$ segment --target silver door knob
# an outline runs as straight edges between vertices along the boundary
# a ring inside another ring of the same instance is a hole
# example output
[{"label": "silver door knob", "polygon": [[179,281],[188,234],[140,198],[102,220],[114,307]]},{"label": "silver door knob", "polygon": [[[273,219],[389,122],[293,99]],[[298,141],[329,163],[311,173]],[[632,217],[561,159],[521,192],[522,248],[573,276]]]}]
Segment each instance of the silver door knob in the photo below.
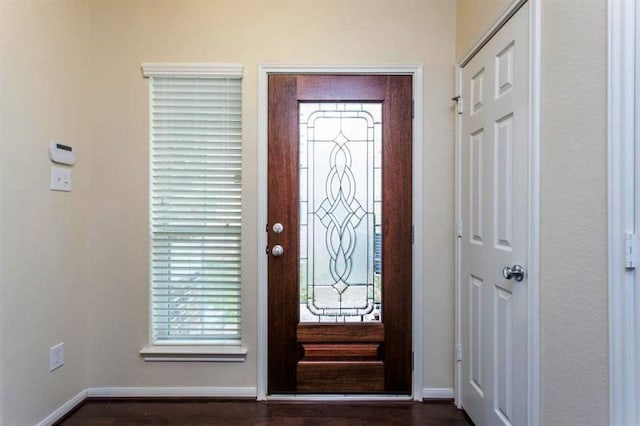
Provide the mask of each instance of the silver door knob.
[{"label": "silver door knob", "polygon": [[274,233],[279,234],[283,232],[284,228],[282,224],[280,223],[275,223],[272,228]]},{"label": "silver door knob", "polygon": [[524,268],[520,265],[517,264],[512,267],[507,266],[503,268],[502,273],[503,277],[508,280],[512,279],[512,278],[519,282],[524,279],[525,272]]},{"label": "silver door knob", "polygon": [[272,249],[272,255],[276,257],[277,257],[281,256],[284,252],[284,248],[280,245],[275,245]]}]

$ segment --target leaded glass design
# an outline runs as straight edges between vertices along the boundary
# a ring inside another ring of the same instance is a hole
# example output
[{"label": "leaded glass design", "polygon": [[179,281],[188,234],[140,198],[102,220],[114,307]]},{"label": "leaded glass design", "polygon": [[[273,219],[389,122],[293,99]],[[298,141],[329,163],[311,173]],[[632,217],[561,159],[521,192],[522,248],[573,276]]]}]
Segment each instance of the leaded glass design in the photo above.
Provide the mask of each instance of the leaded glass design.
[{"label": "leaded glass design", "polygon": [[355,322],[380,320],[381,308],[381,254],[382,150],[381,124],[382,107],[381,103],[300,103],[300,152],[299,171],[300,195],[300,322]]}]

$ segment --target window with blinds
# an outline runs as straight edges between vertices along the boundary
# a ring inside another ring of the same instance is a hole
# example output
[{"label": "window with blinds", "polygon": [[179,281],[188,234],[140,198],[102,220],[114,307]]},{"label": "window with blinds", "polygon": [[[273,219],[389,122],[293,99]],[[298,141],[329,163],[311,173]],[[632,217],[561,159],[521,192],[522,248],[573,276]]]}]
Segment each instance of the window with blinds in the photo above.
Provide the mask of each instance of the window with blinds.
[{"label": "window with blinds", "polygon": [[152,344],[180,344],[239,345],[241,336],[241,126],[241,68],[227,67],[222,70],[202,67],[186,72],[174,68],[168,71],[151,66],[143,70],[150,80],[150,127],[151,149],[150,159],[151,293]]}]

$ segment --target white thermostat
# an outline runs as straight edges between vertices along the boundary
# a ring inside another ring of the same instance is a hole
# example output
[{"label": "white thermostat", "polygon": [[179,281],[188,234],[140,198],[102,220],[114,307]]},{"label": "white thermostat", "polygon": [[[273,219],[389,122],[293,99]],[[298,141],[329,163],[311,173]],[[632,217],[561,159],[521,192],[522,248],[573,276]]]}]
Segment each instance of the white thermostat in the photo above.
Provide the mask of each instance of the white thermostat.
[{"label": "white thermostat", "polygon": [[75,155],[71,146],[65,145],[57,142],[51,141],[49,148],[49,153],[51,161],[56,163],[70,165],[74,165],[76,160]]}]

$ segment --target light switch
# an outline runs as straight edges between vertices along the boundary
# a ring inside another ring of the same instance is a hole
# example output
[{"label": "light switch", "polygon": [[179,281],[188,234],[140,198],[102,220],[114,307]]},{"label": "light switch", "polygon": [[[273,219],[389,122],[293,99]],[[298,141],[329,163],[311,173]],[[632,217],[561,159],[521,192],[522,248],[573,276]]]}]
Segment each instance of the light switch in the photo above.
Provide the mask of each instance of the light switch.
[{"label": "light switch", "polygon": [[51,182],[50,189],[56,191],[60,191],[71,192],[71,171],[67,169],[63,168],[55,167],[51,167]]}]

